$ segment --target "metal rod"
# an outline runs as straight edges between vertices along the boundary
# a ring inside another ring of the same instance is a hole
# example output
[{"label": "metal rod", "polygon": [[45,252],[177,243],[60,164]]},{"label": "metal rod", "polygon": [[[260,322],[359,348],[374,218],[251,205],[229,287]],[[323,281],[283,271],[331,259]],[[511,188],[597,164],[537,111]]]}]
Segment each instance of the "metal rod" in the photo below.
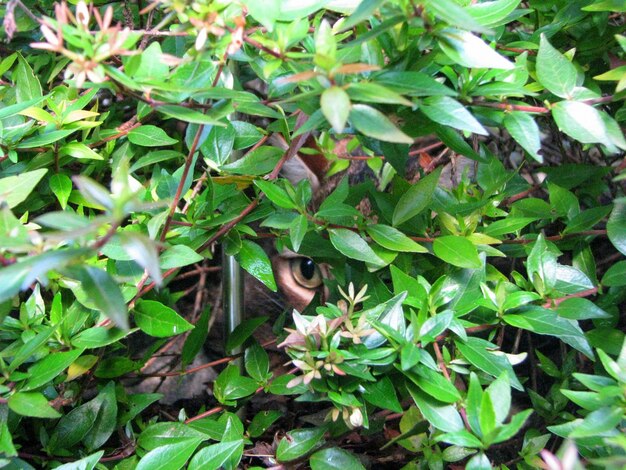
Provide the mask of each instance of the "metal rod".
[{"label": "metal rod", "polygon": [[[225,338],[242,322],[244,309],[243,280],[242,271],[240,266],[233,256],[222,254],[223,278],[222,277],[223,288],[223,309],[225,329]],[[228,353],[231,354],[237,354],[241,352],[241,347]],[[241,366],[241,360],[239,359],[234,363]]]},{"label": "metal rod", "polygon": [[[223,308],[225,331],[225,338],[227,338],[236,327],[241,324],[243,320],[244,304],[244,294],[242,269],[233,256],[222,254],[223,277],[222,281],[223,289]],[[228,67],[223,70],[222,78],[228,88],[234,88],[234,78],[237,72],[236,62],[231,61]],[[241,157],[241,152],[233,150],[228,160],[232,162]],[[233,113],[227,117],[229,121],[237,119],[236,113]],[[237,348],[229,352],[229,354],[237,354],[241,352],[241,348]],[[242,359],[238,359],[234,364],[241,368],[243,363]]]}]

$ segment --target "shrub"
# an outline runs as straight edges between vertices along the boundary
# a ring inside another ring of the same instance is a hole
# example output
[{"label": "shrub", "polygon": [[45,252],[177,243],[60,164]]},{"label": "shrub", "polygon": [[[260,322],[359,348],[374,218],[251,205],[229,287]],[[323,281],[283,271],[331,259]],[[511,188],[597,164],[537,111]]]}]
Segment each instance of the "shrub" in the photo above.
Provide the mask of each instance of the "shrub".
[{"label": "shrub", "polygon": [[[469,468],[576,465],[621,468],[625,463],[626,363],[623,310],[626,293],[626,202],[623,189],[626,67],[623,2],[606,0],[504,0],[222,1],[53,4],[49,1],[11,0],[1,6],[5,26],[0,65],[0,263],[0,461],[6,468],[183,468],[234,468],[240,465],[310,465],[313,469],[374,467],[437,468],[463,462]],[[258,240],[268,236],[285,247],[333,267],[328,302],[293,314],[293,325],[282,339],[294,369],[287,374],[270,366],[269,355],[251,335],[263,320],[249,319],[229,338],[229,349],[245,348],[244,369],[228,364],[213,383],[213,398],[200,409],[157,412],[159,395],[127,392],[122,378],[142,375],[143,366],[162,340],[139,361],[124,344],[142,332],[156,338],[184,337],[181,366],[172,373],[183,375],[206,339],[209,307],[185,318],[179,314],[184,289],[175,281],[182,269],[212,257],[216,243],[271,290],[277,290],[271,265]],[[322,153],[334,175],[359,159],[376,177],[357,184],[340,183],[318,208],[311,207],[312,190],[307,181],[294,184],[281,177],[280,168],[296,153]],[[291,396],[287,406],[252,412],[255,396]],[[282,135],[288,151],[268,145],[269,135]],[[466,159],[453,176],[440,175]],[[366,196],[370,211],[354,209]]]}]

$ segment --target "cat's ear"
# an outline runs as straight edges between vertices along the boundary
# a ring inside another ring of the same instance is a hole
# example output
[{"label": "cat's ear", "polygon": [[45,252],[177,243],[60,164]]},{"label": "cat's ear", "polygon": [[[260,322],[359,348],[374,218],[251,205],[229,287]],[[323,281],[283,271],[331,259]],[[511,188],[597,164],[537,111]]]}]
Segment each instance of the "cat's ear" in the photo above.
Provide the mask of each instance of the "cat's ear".
[{"label": "cat's ear", "polygon": [[[315,137],[309,136],[303,146],[308,151],[298,153],[286,161],[281,170],[281,175],[295,185],[302,180],[308,179],[314,193],[318,191],[324,179],[325,174],[328,168],[328,161],[319,149],[315,141]],[[274,134],[269,137],[268,142],[276,147],[286,151],[289,147],[282,135],[278,134]]]}]

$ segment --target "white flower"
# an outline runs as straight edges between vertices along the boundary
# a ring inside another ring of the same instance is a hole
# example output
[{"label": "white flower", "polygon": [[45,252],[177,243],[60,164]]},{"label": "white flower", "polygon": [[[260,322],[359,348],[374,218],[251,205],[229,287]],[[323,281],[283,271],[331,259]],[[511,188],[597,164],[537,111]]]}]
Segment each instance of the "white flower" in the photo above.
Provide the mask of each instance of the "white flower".
[{"label": "white flower", "polygon": [[82,25],[87,30],[90,20],[90,15],[88,7],[85,2],[81,0],[77,5],[76,10],[76,19],[79,25]]}]

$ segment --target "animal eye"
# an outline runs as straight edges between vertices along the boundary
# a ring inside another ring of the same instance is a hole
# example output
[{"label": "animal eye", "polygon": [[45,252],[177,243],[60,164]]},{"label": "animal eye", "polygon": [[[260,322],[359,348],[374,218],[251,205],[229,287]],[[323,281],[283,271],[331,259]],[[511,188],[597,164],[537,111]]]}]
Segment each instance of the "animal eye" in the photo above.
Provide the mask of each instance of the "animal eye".
[{"label": "animal eye", "polygon": [[321,286],[323,279],[320,270],[313,260],[305,257],[291,259],[291,271],[293,276],[297,283],[304,287],[312,289]]}]

